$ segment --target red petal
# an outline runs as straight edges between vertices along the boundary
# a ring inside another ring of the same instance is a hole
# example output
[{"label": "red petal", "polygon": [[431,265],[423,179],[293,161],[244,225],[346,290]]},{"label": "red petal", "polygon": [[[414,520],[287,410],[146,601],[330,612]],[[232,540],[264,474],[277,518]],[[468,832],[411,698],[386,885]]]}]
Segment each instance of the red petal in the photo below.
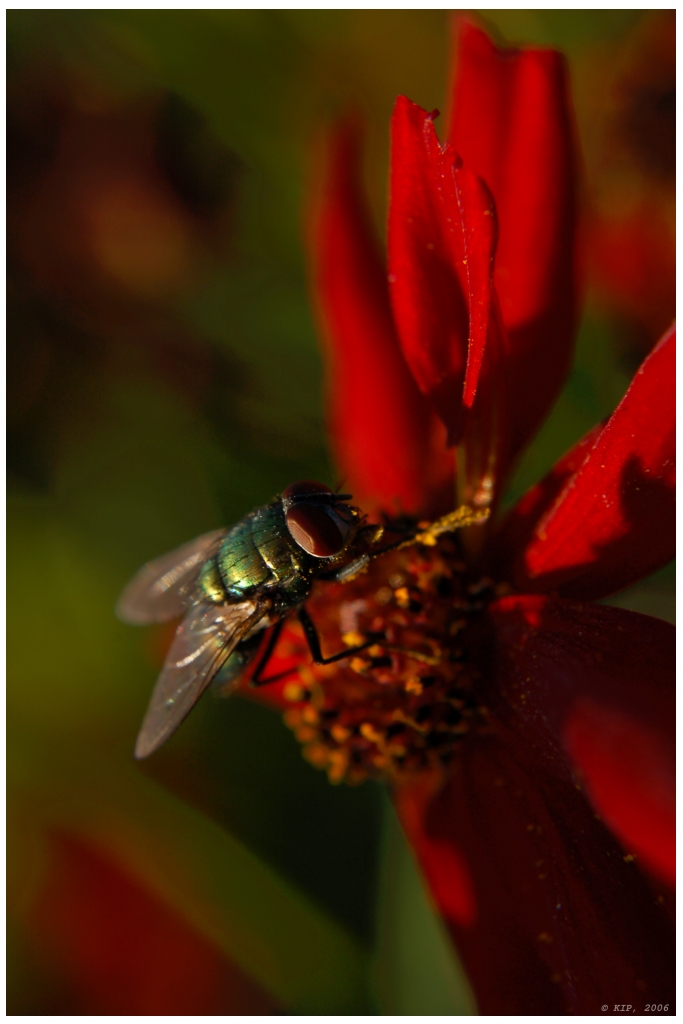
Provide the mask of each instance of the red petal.
[{"label": "red petal", "polygon": [[58,1005],[49,1000],[54,986],[49,985],[47,1014],[96,1016],[100,1015],[244,1015],[277,1014],[280,1009],[270,996],[225,957],[222,951],[98,849],[71,835],[56,835],[50,845],[50,863],[28,921],[33,947],[58,986]]},{"label": "red petal", "polygon": [[558,461],[544,478],[529,489],[509,512],[491,543],[487,561],[487,569],[498,579],[505,579],[515,561],[524,551],[539,521],[550,510],[570,479],[581,466],[604,427],[601,423],[583,437],[573,448]]},{"label": "red petal", "polygon": [[676,305],[676,253],[673,209],[669,212],[664,192],[656,187],[650,193],[640,197],[634,209],[631,203],[626,214],[614,210],[609,216],[601,217],[595,213],[593,222],[586,233],[586,243],[591,276],[599,293],[599,300],[623,321],[626,317],[636,321],[637,331],[629,332],[629,341],[636,344],[644,356],[674,317]]},{"label": "red petal", "polygon": [[515,712],[519,735],[541,752],[545,745],[547,763],[557,762],[562,772],[562,751],[568,752],[585,782],[588,795],[607,824],[621,840],[627,852],[638,855],[644,865],[664,881],[673,885],[675,860],[674,627],[659,620],[620,609],[530,596],[503,598],[488,609],[497,630],[497,672],[503,698]]},{"label": "red petal", "polygon": [[578,700],[565,725],[565,739],[572,759],[587,782],[593,804],[602,811],[605,821],[630,849],[639,852],[643,863],[672,887],[675,883],[675,799],[673,770],[673,748],[668,748],[668,760],[660,746],[660,734],[632,716],[623,714],[589,697]]},{"label": "red petal", "polygon": [[562,779],[524,739],[516,735],[513,727],[498,726],[496,735],[483,736],[466,745],[445,788],[430,799],[424,789],[398,789],[397,804],[402,821],[466,968],[481,1014],[594,1014],[605,1004],[626,1003],[643,1010],[645,1001],[671,1001],[674,987],[673,932],[667,914],[634,864],[624,861],[623,853],[570,778]]},{"label": "red petal", "polygon": [[555,504],[537,526],[514,577],[520,589],[557,590],[564,595],[585,598],[603,597],[656,570],[675,556],[675,331],[673,327],[642,365],[625,396],[584,461],[564,489]]},{"label": "red petal", "polygon": [[359,133],[349,121],[332,136],[321,199],[311,235],[312,264],[323,332],[327,342],[329,415],[332,443],[337,463],[357,502],[367,511],[382,510],[437,515],[452,506],[453,460],[445,451],[443,433],[408,371],[397,338],[390,306],[387,281],[359,179]]},{"label": "red petal", "polygon": [[574,268],[575,210],[575,160],[566,68],[562,55],[552,50],[498,50],[482,31],[466,23],[460,26],[449,140],[462,157],[466,166],[486,182],[495,200],[499,226],[499,241],[496,259],[495,283],[512,348],[506,378],[509,385],[509,440],[511,456],[528,440],[552,405],[569,369],[576,315]]},{"label": "red petal", "polygon": [[405,357],[422,392],[428,396],[448,429],[451,439],[457,427],[466,364],[469,319],[465,293],[464,257],[460,210],[457,201],[453,171],[453,155],[444,153],[434,130],[433,117],[404,97],[398,97],[392,119],[391,187],[389,222],[389,264],[392,305]]}]

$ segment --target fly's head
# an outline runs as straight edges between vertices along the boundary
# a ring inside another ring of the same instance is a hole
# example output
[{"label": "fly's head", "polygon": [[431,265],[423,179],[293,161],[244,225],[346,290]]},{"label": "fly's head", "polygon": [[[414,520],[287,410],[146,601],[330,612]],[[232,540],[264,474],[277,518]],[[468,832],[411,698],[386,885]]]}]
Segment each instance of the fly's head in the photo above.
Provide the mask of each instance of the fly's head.
[{"label": "fly's head", "polygon": [[326,569],[341,565],[353,558],[378,538],[381,528],[366,525],[364,513],[358,508],[347,503],[352,495],[335,493],[326,486],[314,481],[299,481],[288,486],[281,496],[286,525],[292,539],[307,554],[320,562],[320,567]]}]

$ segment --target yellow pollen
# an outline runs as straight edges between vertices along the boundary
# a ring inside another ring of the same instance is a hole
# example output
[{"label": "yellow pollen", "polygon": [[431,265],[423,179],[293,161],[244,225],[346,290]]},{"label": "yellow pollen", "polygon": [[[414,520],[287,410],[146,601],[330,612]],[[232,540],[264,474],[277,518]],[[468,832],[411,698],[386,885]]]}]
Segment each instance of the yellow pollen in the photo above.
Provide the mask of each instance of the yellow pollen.
[{"label": "yellow pollen", "polygon": [[309,705],[302,710],[302,720],[309,725],[316,725],[319,720],[319,716],[317,710],[313,707]]},{"label": "yellow pollen", "polygon": [[330,732],[334,740],[339,743],[343,743],[351,736],[351,730],[340,724],[334,724],[331,729]]},{"label": "yellow pollen", "polygon": [[305,694],[305,690],[299,683],[293,682],[288,682],[283,689],[283,695],[286,700],[292,702],[298,702],[302,700]]},{"label": "yellow pollen", "polygon": [[316,685],[317,681],[313,672],[310,666],[304,663],[299,669],[299,674],[303,682],[309,689]]},{"label": "yellow pollen", "polygon": [[363,722],[360,727],[360,732],[363,737],[371,742],[377,743],[381,742],[383,738],[381,733],[378,732],[372,724],[368,722]]},{"label": "yellow pollen", "polygon": [[440,664],[442,660],[442,653],[437,649],[437,653],[433,654],[428,654],[424,652],[416,651],[408,648],[404,648],[390,645],[385,645],[383,649],[386,651],[403,654],[412,659],[431,666],[436,666]]},{"label": "yellow pollen", "polygon": [[389,755],[396,758],[405,756],[407,752],[407,748],[401,744],[392,744],[387,746],[386,750]]},{"label": "yellow pollen", "polygon": [[312,744],[305,747],[303,753],[305,758],[316,767],[321,768],[326,766],[329,761],[329,749],[322,744]]},{"label": "yellow pollen", "polygon": [[[473,524],[482,522],[487,519],[490,514],[489,508],[475,510],[467,505],[463,505],[440,519],[423,527],[423,523],[419,523],[423,532],[417,533],[412,541],[430,547],[435,546],[439,536]],[[484,500],[477,494],[478,504],[485,504]]]},{"label": "yellow pollen", "polygon": [[337,784],[343,781],[346,773],[348,761],[345,760],[338,763],[330,763],[327,770],[329,781],[334,784]]},{"label": "yellow pollen", "polygon": [[410,604],[410,596],[408,588],[404,587],[401,587],[395,590],[395,596],[397,604],[402,608],[407,609]]},{"label": "yellow pollen", "polygon": [[353,647],[360,646],[367,639],[360,632],[353,631],[342,634],[342,640],[345,645],[349,647]]},{"label": "yellow pollen", "polygon": [[423,691],[423,685],[421,681],[416,677],[410,679],[406,682],[405,687],[406,692],[416,694],[421,694]]},{"label": "yellow pollen", "polygon": [[297,708],[291,708],[286,710],[283,717],[286,725],[291,729],[297,728],[302,719],[301,710]]},{"label": "yellow pollen", "polygon": [[428,727],[421,725],[408,715],[399,707],[392,712],[392,720],[398,722],[408,725],[412,728],[421,733],[428,733]]}]

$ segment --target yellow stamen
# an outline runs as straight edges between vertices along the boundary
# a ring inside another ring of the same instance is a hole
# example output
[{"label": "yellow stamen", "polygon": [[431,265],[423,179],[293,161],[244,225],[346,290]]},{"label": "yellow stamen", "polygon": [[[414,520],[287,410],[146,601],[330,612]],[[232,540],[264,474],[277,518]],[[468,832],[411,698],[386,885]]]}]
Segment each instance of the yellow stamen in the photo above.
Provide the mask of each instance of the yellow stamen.
[{"label": "yellow stamen", "polygon": [[360,732],[363,737],[373,743],[380,743],[383,739],[382,734],[378,732],[372,724],[367,722],[361,724],[360,728]]},{"label": "yellow stamen", "polygon": [[345,645],[349,647],[354,647],[362,645],[366,638],[359,632],[353,631],[342,634],[342,640]]},{"label": "yellow stamen", "polygon": [[295,734],[298,741],[304,744],[309,743],[317,737],[318,733],[314,728],[308,725],[302,725],[295,730]]},{"label": "yellow stamen", "polygon": [[288,682],[283,689],[283,695],[286,701],[297,702],[303,699],[305,692],[303,687],[299,683],[293,682]]},{"label": "yellow stamen", "polygon": [[303,754],[306,759],[316,767],[321,768],[325,767],[329,762],[329,750],[322,744],[310,744],[304,748]]},{"label": "yellow stamen", "polygon": [[286,725],[291,729],[297,728],[302,719],[301,710],[297,708],[291,708],[286,710],[283,717]]},{"label": "yellow stamen", "polygon": [[463,505],[432,523],[425,529],[415,535],[412,539],[403,543],[401,547],[416,543],[422,544],[426,546],[435,546],[438,537],[444,533],[452,532],[485,521],[490,516],[490,508],[484,508],[476,510],[467,505]]}]

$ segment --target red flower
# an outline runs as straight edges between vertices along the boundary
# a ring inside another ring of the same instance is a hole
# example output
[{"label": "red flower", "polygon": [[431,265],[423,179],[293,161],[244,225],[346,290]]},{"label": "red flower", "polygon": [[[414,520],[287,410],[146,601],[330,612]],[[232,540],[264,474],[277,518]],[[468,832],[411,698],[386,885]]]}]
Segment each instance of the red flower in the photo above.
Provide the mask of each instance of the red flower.
[{"label": "red flower", "polygon": [[433,116],[401,96],[393,114],[388,279],[376,246],[359,184],[357,131],[348,123],[335,134],[313,241],[317,291],[327,343],[332,440],[345,483],[364,507],[389,515],[435,516],[453,507],[456,451],[458,500],[492,511],[488,523],[377,558],[367,573],[346,584],[321,585],[308,606],[329,650],[373,630],[385,640],[348,664],[300,668],[301,683],[284,686],[288,722],[306,746],[305,754],[337,780],[384,774],[393,782],[398,811],[474,986],[481,1013],[594,1013],[617,1004],[666,1003],[672,996],[671,936],[661,883],[673,881],[673,628],[663,621],[592,603],[665,564],[673,556],[674,332],[670,330],[646,361],[610,421],[587,436],[501,521],[496,509],[510,466],[548,411],[568,372],[576,314],[574,275],[574,162],[565,66],[552,50],[498,51],[479,29],[463,27],[448,142],[438,142]]}]

